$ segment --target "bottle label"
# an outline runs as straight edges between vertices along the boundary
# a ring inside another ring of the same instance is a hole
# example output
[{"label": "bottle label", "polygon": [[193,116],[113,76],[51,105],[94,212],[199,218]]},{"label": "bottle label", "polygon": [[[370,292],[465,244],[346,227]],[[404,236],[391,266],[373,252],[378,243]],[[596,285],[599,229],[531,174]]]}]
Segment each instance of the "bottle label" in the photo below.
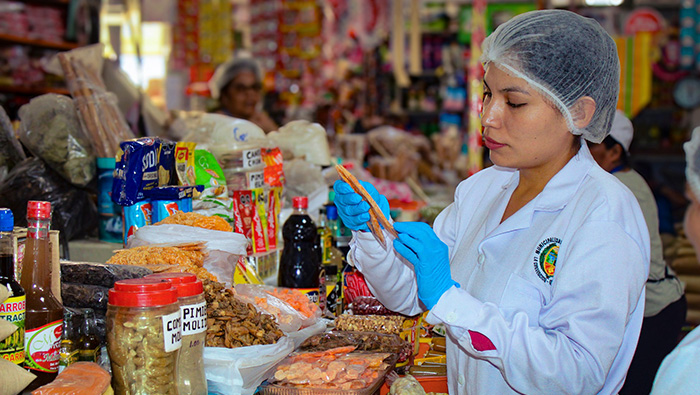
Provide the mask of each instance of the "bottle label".
[{"label": "bottle label", "polygon": [[25,351],[24,347],[26,296],[22,296],[12,297],[8,298],[4,303],[0,303],[0,318],[10,322],[16,325],[18,329],[5,339],[0,342],[0,357],[16,364],[22,364],[25,360]]},{"label": "bottle label", "polygon": [[41,327],[26,331],[25,336],[25,367],[34,370],[50,373],[57,373],[58,367],[60,356],[60,346],[63,324],[63,320],[58,320]]},{"label": "bottle label", "polygon": [[186,336],[205,332],[207,328],[206,302],[201,302],[201,303],[182,306],[180,308],[182,319],[182,336]]},{"label": "bottle label", "polygon": [[164,346],[165,352],[171,352],[181,348],[181,312],[178,311],[174,313],[162,316],[164,340]]},{"label": "bottle label", "polygon": [[307,296],[312,303],[319,304],[319,288],[296,288],[296,290],[301,292]]}]

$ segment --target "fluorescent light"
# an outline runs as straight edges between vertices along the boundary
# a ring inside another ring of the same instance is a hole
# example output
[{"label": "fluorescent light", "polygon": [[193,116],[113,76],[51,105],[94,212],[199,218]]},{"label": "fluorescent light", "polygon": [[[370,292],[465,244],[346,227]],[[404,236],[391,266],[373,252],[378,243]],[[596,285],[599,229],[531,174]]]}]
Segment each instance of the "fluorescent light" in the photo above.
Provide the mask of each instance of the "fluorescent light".
[{"label": "fluorescent light", "polygon": [[618,6],[622,4],[624,0],[585,0],[585,4],[588,6]]}]

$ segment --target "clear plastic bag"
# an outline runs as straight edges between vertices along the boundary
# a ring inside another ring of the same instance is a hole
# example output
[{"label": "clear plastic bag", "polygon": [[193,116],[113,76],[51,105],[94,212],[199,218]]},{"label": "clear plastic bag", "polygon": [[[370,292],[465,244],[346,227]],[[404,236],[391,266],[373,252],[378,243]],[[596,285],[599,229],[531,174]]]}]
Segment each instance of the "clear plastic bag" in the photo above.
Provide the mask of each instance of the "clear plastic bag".
[{"label": "clear plastic bag", "polygon": [[[314,325],[319,321],[322,313],[318,306],[309,301],[306,296],[299,292],[291,289],[274,287],[265,285],[245,284],[238,284],[235,288],[238,296],[243,298],[254,305],[261,310],[276,317],[281,329],[285,332],[291,332]],[[293,300],[299,301],[295,306],[289,303]],[[292,298],[293,292],[298,292],[297,298]]]}]

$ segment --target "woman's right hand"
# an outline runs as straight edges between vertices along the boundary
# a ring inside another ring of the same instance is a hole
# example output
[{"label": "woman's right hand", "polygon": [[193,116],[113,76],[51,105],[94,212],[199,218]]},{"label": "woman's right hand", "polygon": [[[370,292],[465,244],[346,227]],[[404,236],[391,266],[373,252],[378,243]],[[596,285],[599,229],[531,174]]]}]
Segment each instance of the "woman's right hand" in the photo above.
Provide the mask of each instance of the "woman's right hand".
[{"label": "woman's right hand", "polygon": [[[369,212],[370,208],[369,204],[344,181],[339,180],[334,183],[335,198],[334,202],[338,210],[339,215],[345,226],[352,230],[361,231],[369,231],[367,224],[370,219]],[[377,204],[386,218],[390,218],[390,213],[388,201],[385,196],[381,195],[372,184],[363,181],[359,181]]]}]

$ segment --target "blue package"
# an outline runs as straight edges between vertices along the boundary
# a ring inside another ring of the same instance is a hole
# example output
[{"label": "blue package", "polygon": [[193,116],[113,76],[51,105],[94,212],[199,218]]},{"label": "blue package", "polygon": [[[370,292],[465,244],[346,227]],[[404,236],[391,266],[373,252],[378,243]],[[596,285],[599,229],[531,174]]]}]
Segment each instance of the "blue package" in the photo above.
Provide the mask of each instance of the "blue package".
[{"label": "blue package", "polygon": [[129,237],[133,235],[138,229],[144,226],[152,224],[152,207],[151,202],[147,200],[143,200],[132,205],[123,206],[123,231],[124,245],[126,245]]},{"label": "blue package", "polygon": [[[153,208],[153,223],[159,222],[165,218],[179,211],[187,212],[181,204],[182,200],[185,199],[187,194],[186,187],[172,186],[168,186],[164,187],[159,187],[152,189],[149,193]],[[190,205],[190,212],[191,210],[191,203]]]},{"label": "blue package", "polygon": [[112,189],[112,201],[122,206],[129,206],[147,199],[147,191],[157,187],[159,182],[158,170],[161,140],[152,138],[143,138],[132,140],[120,142],[120,148],[117,154]]}]

